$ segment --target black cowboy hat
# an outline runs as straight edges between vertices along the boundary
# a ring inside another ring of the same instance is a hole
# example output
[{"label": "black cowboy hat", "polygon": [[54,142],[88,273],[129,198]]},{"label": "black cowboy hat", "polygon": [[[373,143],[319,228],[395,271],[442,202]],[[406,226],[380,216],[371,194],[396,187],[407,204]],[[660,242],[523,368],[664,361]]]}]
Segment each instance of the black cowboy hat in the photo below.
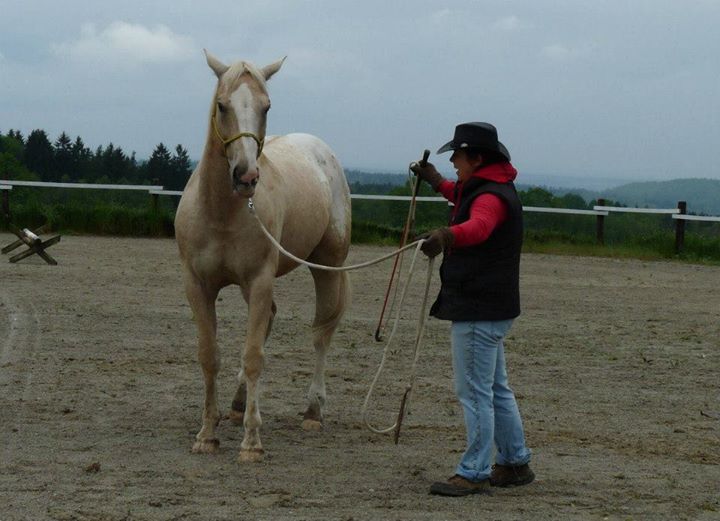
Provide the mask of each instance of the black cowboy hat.
[{"label": "black cowboy hat", "polygon": [[498,152],[510,162],[510,154],[506,147],[498,140],[497,130],[492,124],[483,122],[468,122],[456,126],[453,139],[438,149],[437,154],[440,154],[452,150],[467,148],[478,148],[482,150]]}]

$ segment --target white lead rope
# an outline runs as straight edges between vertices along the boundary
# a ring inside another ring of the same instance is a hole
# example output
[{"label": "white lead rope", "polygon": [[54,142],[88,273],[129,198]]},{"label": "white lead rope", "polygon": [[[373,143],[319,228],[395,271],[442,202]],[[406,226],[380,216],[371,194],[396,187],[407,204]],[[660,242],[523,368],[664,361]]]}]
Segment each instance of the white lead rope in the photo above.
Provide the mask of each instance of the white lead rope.
[{"label": "white lead rope", "polygon": [[283,254],[293,260],[309,267],[329,271],[350,271],[370,266],[391,258],[406,250],[415,246],[419,247],[425,239],[421,239],[405,246],[391,253],[376,259],[362,263],[348,266],[330,266],[317,264],[307,261],[296,256],[285,249],[269,232],[256,214],[252,198],[249,198],[248,205],[251,214],[255,217],[263,232],[273,245]]},{"label": "white lead rope", "polygon": [[398,418],[392,426],[385,428],[378,428],[371,425],[367,415],[367,409],[372,395],[384,367],[388,352],[398,326],[401,312],[407,291],[411,283],[415,264],[424,239],[413,242],[389,254],[373,260],[351,266],[328,266],[312,263],[298,257],[289,252],[269,233],[256,213],[252,198],[248,198],[248,205],[249,211],[256,219],[262,231],[279,252],[293,260],[309,267],[329,271],[349,271],[370,266],[391,258],[410,248],[415,247],[415,252],[411,262],[407,279],[402,291],[400,301],[397,307],[393,328],[384,348],[380,364],[368,391],[361,412],[365,424],[372,432],[381,434],[395,431],[396,444],[404,410],[409,403],[411,392],[415,381],[417,361],[418,362],[425,321],[425,313],[434,262],[434,258],[429,258],[424,294],[419,315],[415,341],[414,355],[410,373],[410,380],[406,387]]},{"label": "white lead rope", "polygon": [[413,360],[410,373],[410,377],[396,422],[391,427],[381,428],[372,426],[367,416],[367,411],[370,400],[383,369],[391,345],[400,320],[400,315],[408,288],[411,282],[415,264],[421,244],[420,242],[417,247],[410,266],[407,279],[402,291],[396,312],[392,330],[384,348],[380,364],[366,396],[362,409],[362,416],[366,426],[373,432],[381,434],[395,431],[396,444],[399,434],[399,430],[404,412],[410,401],[411,392],[415,382],[416,370],[424,328],[426,307],[432,273],[434,258],[429,259],[425,288],[417,326]]}]

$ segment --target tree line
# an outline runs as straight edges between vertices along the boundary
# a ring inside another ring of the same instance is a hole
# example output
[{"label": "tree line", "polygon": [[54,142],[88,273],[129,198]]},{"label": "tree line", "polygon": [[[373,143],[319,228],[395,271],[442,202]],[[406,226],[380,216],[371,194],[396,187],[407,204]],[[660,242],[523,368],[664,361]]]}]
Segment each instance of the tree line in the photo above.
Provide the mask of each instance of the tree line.
[{"label": "tree line", "polygon": [[49,182],[74,182],[116,184],[158,184],[169,190],[182,190],[192,171],[192,165],[187,150],[179,143],[172,152],[161,142],[157,145],[149,159],[138,161],[134,152],[127,154],[122,148],[111,143],[105,146],[100,145],[94,150],[90,149],[79,135],[74,140],[64,131],[52,143],[45,130],[35,129],[26,137],[18,130],[11,129],[5,134],[0,133],[0,178],[10,180],[31,180]]}]

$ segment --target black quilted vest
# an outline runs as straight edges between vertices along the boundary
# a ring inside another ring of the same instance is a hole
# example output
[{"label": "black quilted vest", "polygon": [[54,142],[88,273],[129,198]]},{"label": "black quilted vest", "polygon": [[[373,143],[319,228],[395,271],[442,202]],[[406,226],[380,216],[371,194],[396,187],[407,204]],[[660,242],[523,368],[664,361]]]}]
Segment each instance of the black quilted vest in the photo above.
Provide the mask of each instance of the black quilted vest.
[{"label": "black quilted vest", "polygon": [[482,193],[494,193],[506,203],[508,211],[507,219],[494,230],[485,242],[468,247],[452,248],[445,254],[440,268],[441,290],[430,311],[431,315],[443,320],[462,321],[502,320],[516,318],[520,313],[519,270],[523,233],[522,206],[513,183],[500,183],[478,178],[472,178],[463,185],[458,207],[451,218],[450,225],[461,224],[469,219],[472,202]]}]

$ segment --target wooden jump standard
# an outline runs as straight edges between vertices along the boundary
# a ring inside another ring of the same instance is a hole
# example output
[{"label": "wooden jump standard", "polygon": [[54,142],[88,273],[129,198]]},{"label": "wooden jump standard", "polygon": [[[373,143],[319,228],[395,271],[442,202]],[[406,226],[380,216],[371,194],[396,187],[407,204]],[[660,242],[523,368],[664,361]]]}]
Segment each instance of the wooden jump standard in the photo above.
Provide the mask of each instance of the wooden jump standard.
[{"label": "wooden jump standard", "polygon": [[39,228],[33,232],[26,228],[20,229],[11,223],[8,223],[10,229],[18,238],[18,240],[2,248],[2,254],[6,254],[24,244],[28,246],[28,249],[9,258],[9,262],[14,263],[19,261],[34,254],[38,255],[50,265],[57,265],[57,261],[44,250],[60,241],[61,235],[56,235],[44,241],[37,235],[43,231],[44,226]]}]

